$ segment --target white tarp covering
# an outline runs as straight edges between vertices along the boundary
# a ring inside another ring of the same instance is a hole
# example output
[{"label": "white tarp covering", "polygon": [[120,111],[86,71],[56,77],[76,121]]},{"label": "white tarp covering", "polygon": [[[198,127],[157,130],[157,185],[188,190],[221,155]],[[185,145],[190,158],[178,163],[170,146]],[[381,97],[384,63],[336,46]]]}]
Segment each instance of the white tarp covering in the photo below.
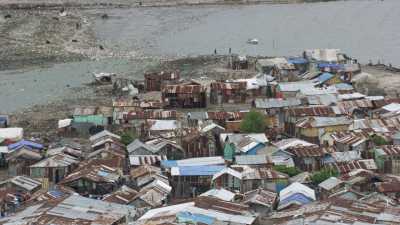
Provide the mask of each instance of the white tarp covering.
[{"label": "white tarp covering", "polygon": [[67,127],[71,125],[72,119],[61,119],[63,120],[59,120],[58,123],[58,128],[63,128]]},{"label": "white tarp covering", "polygon": [[23,128],[19,128],[15,127],[16,128],[0,128],[0,139],[8,139],[13,141],[17,141],[22,139],[23,137]]}]

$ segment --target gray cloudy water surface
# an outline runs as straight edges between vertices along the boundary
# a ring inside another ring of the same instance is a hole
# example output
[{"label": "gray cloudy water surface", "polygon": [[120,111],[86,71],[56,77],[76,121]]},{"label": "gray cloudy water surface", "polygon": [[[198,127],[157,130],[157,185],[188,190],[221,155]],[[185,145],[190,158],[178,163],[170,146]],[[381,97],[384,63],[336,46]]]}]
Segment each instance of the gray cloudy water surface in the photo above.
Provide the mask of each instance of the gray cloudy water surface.
[{"label": "gray cloudy water surface", "polygon": [[[208,6],[191,7],[115,9],[108,12],[113,19],[98,22],[96,27],[99,37],[110,45],[140,48],[145,54],[160,55],[173,55],[182,56],[214,53],[215,47],[220,54],[227,53],[229,48],[234,52],[242,54],[259,55],[299,55],[304,49],[313,48],[338,48],[366,63],[370,60],[375,61],[379,60],[396,65],[400,65],[400,0],[354,0],[320,3],[273,5]],[[245,42],[250,38],[256,38],[260,41],[258,45],[250,45]]]},{"label": "gray cloudy water surface", "polygon": [[[400,65],[400,0],[354,0],[322,3],[281,5],[259,5],[180,7],[115,9],[103,10],[88,10],[89,14],[107,13],[111,17],[107,20],[97,19],[94,24],[94,28],[101,43],[119,53],[135,51],[142,56],[183,56],[213,53],[215,48],[221,54],[227,53],[230,47],[234,53],[253,55],[299,55],[306,48],[338,48],[365,63],[371,60]],[[0,71],[0,112],[11,112],[35,104],[42,104],[62,98],[72,92],[71,87],[80,87],[91,80],[91,72],[113,72],[129,74],[140,78],[148,62],[141,60],[106,59],[99,61],[89,61],[59,64],[50,67],[25,71]],[[258,38],[259,45],[247,45],[246,40],[250,38]]]}]

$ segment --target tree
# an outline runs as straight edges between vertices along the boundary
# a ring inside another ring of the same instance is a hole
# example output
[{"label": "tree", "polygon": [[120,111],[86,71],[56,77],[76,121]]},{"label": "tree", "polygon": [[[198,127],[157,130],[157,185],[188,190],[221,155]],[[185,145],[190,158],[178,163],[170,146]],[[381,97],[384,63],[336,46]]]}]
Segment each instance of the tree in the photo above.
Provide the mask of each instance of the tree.
[{"label": "tree", "polygon": [[240,125],[240,131],[244,133],[261,133],[265,131],[265,122],[264,118],[265,118],[263,114],[259,112],[252,110],[250,112],[246,114]]},{"label": "tree", "polygon": [[385,145],[389,144],[388,143],[384,138],[378,135],[375,134],[371,136],[371,139],[374,144],[378,146]]},{"label": "tree", "polygon": [[128,145],[136,139],[136,135],[132,132],[131,132],[125,131],[127,132],[123,132],[121,135],[121,141],[123,144]]},{"label": "tree", "polygon": [[337,170],[335,169],[329,168],[325,168],[319,171],[320,172],[315,172],[311,177],[312,182],[316,185],[317,185],[322,182],[331,177],[337,177],[339,174]]},{"label": "tree", "polygon": [[284,173],[288,175],[290,176],[288,177],[292,177],[297,175],[301,173],[302,171],[300,170],[296,167],[287,167],[284,165],[276,165],[275,167],[274,165],[274,170],[278,171],[282,173]]}]

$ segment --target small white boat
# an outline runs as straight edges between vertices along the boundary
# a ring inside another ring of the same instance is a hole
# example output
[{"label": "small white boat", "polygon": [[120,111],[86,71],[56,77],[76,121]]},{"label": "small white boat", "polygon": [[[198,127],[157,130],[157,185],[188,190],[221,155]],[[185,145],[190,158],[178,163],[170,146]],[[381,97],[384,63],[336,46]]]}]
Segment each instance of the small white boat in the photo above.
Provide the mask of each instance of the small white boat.
[{"label": "small white boat", "polygon": [[257,45],[259,41],[257,40],[259,39],[253,38],[252,39],[248,39],[247,42],[249,44]]},{"label": "small white boat", "polygon": [[93,75],[95,79],[96,82],[102,84],[112,83],[112,77],[116,76],[116,74],[114,73],[106,73],[103,72],[99,73],[93,73]]}]

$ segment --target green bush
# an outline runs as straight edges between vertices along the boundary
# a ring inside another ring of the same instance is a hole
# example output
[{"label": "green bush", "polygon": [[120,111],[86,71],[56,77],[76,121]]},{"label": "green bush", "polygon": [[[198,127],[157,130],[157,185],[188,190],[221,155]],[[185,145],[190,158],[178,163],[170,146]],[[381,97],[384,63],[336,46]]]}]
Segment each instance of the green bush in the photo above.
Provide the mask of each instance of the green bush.
[{"label": "green bush", "polygon": [[300,170],[296,167],[287,167],[284,165],[276,165],[275,167],[274,165],[274,170],[284,173],[288,175],[290,176],[288,177],[292,177],[297,175],[301,173],[302,171]]},{"label": "green bush", "polygon": [[317,185],[322,182],[331,177],[337,177],[339,174],[337,170],[329,168],[325,168],[317,172],[313,173],[313,175],[311,177],[312,182],[316,185]]},{"label": "green bush", "polygon": [[121,134],[121,142],[126,145],[128,145],[136,139],[136,135],[132,132],[125,132]]},{"label": "green bush", "polygon": [[376,134],[373,135],[370,137],[373,143],[378,146],[385,145],[389,144],[388,143],[384,138],[378,135],[374,135]]},{"label": "green bush", "polygon": [[264,132],[266,127],[265,122],[265,118],[263,114],[257,111],[255,111],[253,110],[246,114],[240,125],[240,131],[244,133],[260,133]]}]

